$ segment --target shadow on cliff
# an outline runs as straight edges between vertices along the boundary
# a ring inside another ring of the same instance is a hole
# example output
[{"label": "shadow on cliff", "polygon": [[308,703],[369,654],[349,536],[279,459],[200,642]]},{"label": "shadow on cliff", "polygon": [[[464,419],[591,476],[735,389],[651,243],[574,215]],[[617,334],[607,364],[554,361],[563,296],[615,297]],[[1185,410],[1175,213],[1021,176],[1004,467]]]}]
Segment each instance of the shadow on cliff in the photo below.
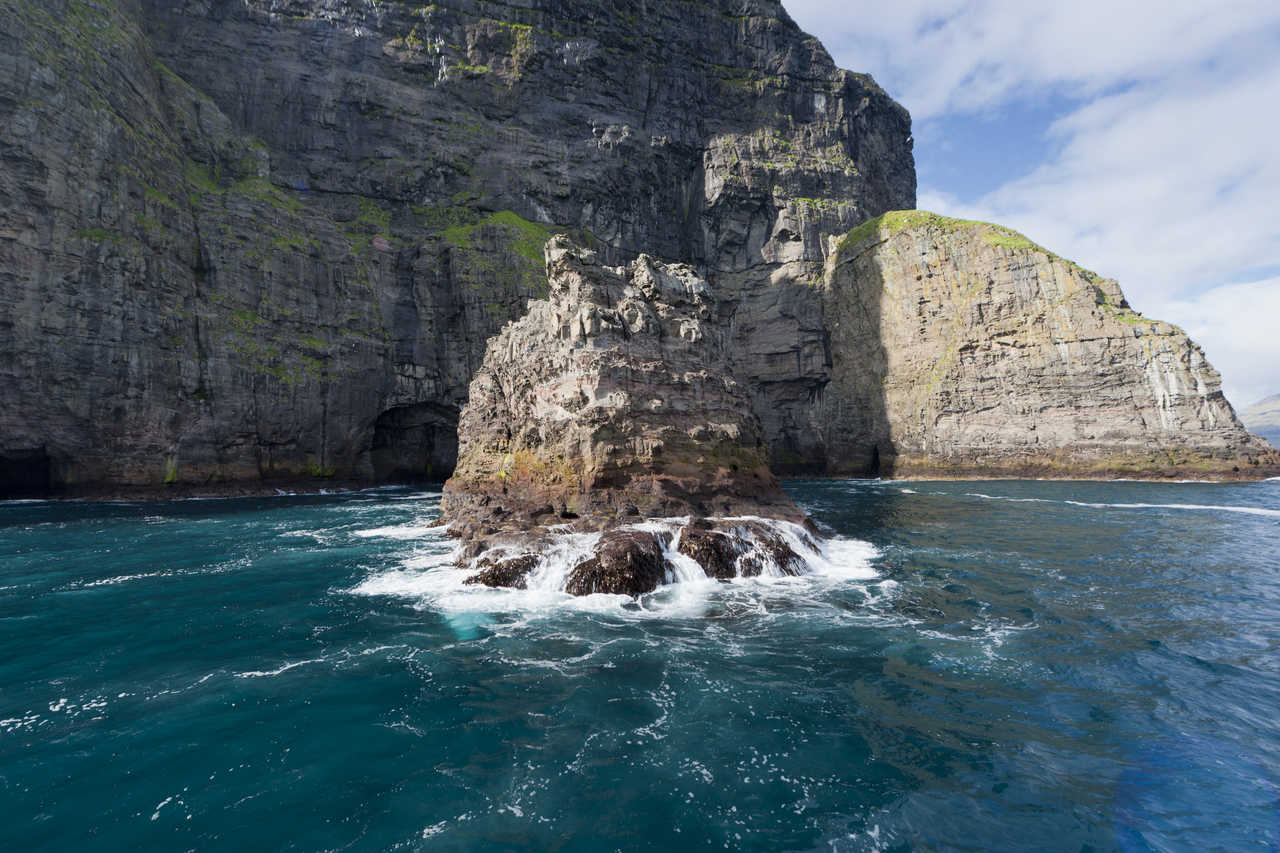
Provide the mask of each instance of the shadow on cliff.
[{"label": "shadow on cliff", "polygon": [[898,455],[890,423],[888,393],[889,359],[884,337],[885,274],[877,258],[864,254],[840,260],[829,274],[824,294],[824,318],[832,379],[823,390],[815,410],[826,450],[826,476],[842,477],[894,478]]},{"label": "shadow on cliff", "polygon": [[374,477],[379,482],[395,483],[399,482],[442,481],[452,475],[456,463],[458,449],[457,426],[459,414],[457,408],[428,402],[395,407],[383,412],[375,421],[371,452]]},{"label": "shadow on cliff", "polygon": [[25,450],[21,450],[0,454],[0,500],[24,498],[41,498],[54,493],[53,462],[44,447]]}]

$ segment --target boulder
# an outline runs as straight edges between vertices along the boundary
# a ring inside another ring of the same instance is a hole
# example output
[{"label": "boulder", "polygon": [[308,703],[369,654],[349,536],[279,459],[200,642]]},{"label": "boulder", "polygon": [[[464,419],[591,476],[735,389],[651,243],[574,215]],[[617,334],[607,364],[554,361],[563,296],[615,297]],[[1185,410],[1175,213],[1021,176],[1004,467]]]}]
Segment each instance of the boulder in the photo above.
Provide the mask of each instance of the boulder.
[{"label": "boulder", "polygon": [[629,531],[613,531],[603,535],[593,557],[580,563],[570,572],[565,591],[578,596],[596,593],[619,594],[636,596],[655,590],[667,578],[667,562],[663,553],[663,541],[654,533]]}]

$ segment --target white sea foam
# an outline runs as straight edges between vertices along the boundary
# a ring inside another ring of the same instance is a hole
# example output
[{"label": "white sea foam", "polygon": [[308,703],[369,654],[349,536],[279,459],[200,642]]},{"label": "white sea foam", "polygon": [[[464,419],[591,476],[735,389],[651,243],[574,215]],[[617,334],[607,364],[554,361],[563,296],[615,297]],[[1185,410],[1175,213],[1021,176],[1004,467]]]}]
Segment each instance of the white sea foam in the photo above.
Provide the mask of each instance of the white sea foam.
[{"label": "white sea foam", "polygon": [[273,677],[296,668],[312,664],[325,662],[323,658],[316,658],[286,663],[273,670],[240,672],[235,674],[235,678],[252,678]]},{"label": "white sea foam", "polygon": [[[602,534],[562,531],[553,535],[527,579],[527,590],[497,589],[464,583],[476,570],[454,566],[457,552],[435,527],[422,545],[427,546],[406,556],[396,568],[375,571],[348,592],[355,595],[407,598],[418,606],[444,613],[459,637],[466,640],[488,623],[481,614],[500,613],[542,614],[566,610],[669,618],[702,615],[717,596],[734,589],[745,591],[781,584],[839,583],[874,580],[880,577],[871,564],[879,553],[870,543],[839,538],[818,544],[800,526],[770,519],[742,517],[718,520],[723,523],[742,522],[737,533],[750,540],[757,536],[748,522],[760,525],[787,543],[804,560],[803,577],[791,577],[763,546],[750,553],[762,564],[759,577],[737,577],[727,586],[707,576],[698,563],[678,551],[680,535],[689,518],[651,519],[628,526],[630,530],[673,534],[663,551],[669,565],[665,585],[637,600],[625,595],[598,594],[578,597],[564,591],[572,569],[592,556]],[[485,555],[495,558],[518,555],[514,550],[495,549]]]},{"label": "white sea foam", "polygon": [[38,713],[32,712],[27,712],[21,717],[17,717],[0,719],[0,733],[11,733],[23,730],[29,730],[46,724],[48,720],[41,717]]},{"label": "white sea foam", "polygon": [[403,540],[412,540],[440,534],[441,529],[432,522],[419,520],[405,524],[381,527],[370,529],[352,531],[352,535],[362,538],[385,538]]},{"label": "white sea foam", "polygon": [[1005,496],[996,496],[979,493],[966,493],[966,496],[975,497],[988,500],[996,500],[1012,502],[1058,503],[1050,499],[1036,498],[1021,498]]},{"label": "white sea foam", "polygon": [[1068,501],[1063,502],[1068,504],[1093,508],[1152,509],[1176,509],[1183,510],[1232,512],[1271,517],[1280,517],[1280,510],[1264,508],[1220,505],[1132,503],[1103,503]]},{"label": "white sea foam", "polygon": [[93,580],[74,581],[58,589],[60,591],[82,590],[113,586],[140,580],[222,574],[250,565],[248,558],[238,558],[206,568],[192,569],[170,569],[120,575]]},{"label": "white sea foam", "polygon": [[98,580],[85,582],[78,584],[73,588],[86,589],[115,585],[142,579],[173,576],[176,572],[169,570],[116,576]]},{"label": "white sea foam", "polygon": [[1181,510],[1231,512],[1270,517],[1280,517],[1280,510],[1276,509],[1242,506],[1165,503],[1143,503],[1095,502],[1068,500],[1054,500],[1039,498],[1021,498],[1006,496],[996,496],[979,493],[966,493],[967,496],[990,500],[1018,502],[1052,503],[1100,509],[1170,509]]}]

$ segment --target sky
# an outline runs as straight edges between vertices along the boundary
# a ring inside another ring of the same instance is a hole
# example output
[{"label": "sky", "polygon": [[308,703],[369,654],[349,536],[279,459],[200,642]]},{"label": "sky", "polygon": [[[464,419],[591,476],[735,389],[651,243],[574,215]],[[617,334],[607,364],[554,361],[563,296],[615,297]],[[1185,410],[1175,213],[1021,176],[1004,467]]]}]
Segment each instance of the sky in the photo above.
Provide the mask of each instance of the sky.
[{"label": "sky", "polygon": [[1000,223],[1106,277],[1116,278],[1135,310],[1186,329],[1221,373],[1227,398],[1239,410],[1280,390],[1280,2],[1267,0],[897,0],[889,4],[850,0],[783,0],[800,26],[821,40],[841,67],[869,74],[912,113],[920,208],[943,214]]}]

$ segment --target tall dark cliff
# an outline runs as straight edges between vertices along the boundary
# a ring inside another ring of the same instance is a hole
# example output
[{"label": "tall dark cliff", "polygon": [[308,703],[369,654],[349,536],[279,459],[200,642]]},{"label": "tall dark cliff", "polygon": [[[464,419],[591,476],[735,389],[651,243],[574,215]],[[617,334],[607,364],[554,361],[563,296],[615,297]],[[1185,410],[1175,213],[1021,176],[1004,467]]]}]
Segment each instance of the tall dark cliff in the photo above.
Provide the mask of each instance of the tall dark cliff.
[{"label": "tall dark cliff", "polygon": [[1261,476],[1280,466],[1280,455],[1245,432],[1202,353],[1180,330],[1130,312],[1117,285],[1082,271],[1006,229],[912,213],[916,196],[909,116],[866,76],[844,71],[771,0],[533,0],[420,5],[343,0],[0,0],[0,495],[134,485],[244,483],[296,477],[375,479],[448,475],[457,463],[457,420],[489,340],[548,291],[542,246],[561,232],[609,266],[648,256],[689,265],[713,290],[726,367],[749,399],[773,471],[784,474]]},{"label": "tall dark cliff", "polygon": [[457,416],[488,338],[546,292],[541,246],[550,233],[564,230],[615,263],[646,253],[695,265],[726,296],[740,375],[751,388],[776,462],[823,466],[814,399],[830,377],[819,281],[828,238],[884,211],[915,206],[909,116],[866,76],[845,72],[771,0],[526,0],[520,4],[459,0],[430,5],[301,0],[0,0],[0,488],[245,480],[305,474],[371,477],[449,473],[455,461]]}]

